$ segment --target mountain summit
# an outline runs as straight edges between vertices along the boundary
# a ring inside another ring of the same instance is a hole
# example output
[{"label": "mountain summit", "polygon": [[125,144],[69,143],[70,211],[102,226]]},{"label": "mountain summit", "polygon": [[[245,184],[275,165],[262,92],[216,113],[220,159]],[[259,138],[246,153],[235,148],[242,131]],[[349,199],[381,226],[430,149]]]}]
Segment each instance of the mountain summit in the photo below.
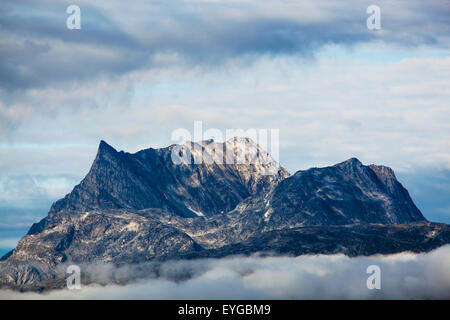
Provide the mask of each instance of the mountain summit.
[{"label": "mountain summit", "polygon": [[283,180],[272,190],[251,203],[245,210],[263,213],[266,220],[277,227],[311,225],[339,225],[365,223],[398,224],[425,221],[424,217],[410,197],[408,192],[397,180],[392,170],[386,167],[373,165],[364,166],[356,157],[335,165],[324,168],[315,168],[297,172],[292,176]]},{"label": "mountain summit", "polygon": [[448,225],[428,222],[413,202],[405,188],[398,182],[392,169],[376,165],[364,166],[356,157],[332,166],[299,171],[291,176],[258,145],[249,138],[234,138],[222,143],[207,140],[157,149],[150,148],[132,154],[116,150],[105,142],[101,141],[94,161],[86,177],[67,195],[53,204],[47,217],[32,226],[27,235],[20,240],[16,248],[0,260],[0,285],[23,288],[60,287],[64,278],[64,265],[98,263],[129,264],[161,260],[206,257],[221,257],[234,254],[249,254],[257,252],[269,252],[273,254],[344,253],[350,256],[391,253],[409,250],[417,252],[428,251],[450,242],[450,229]]},{"label": "mountain summit", "polygon": [[54,204],[50,210],[50,216],[54,216],[61,211],[81,212],[97,209],[158,209],[184,217],[209,216],[230,211],[240,202],[246,198],[268,190],[290,174],[286,170],[278,166],[274,175],[264,175],[264,169],[276,162],[271,158],[264,163],[252,163],[248,157],[241,162],[236,161],[230,162],[206,161],[213,158],[212,150],[223,150],[224,158],[230,154],[238,155],[267,154],[249,138],[236,138],[223,143],[216,143],[211,140],[198,143],[187,142],[180,151],[189,153],[189,162],[176,164],[172,159],[172,152],[177,145],[159,149],[148,148],[134,154],[119,152],[102,140],[99,146],[97,155],[87,176],[65,197]]}]

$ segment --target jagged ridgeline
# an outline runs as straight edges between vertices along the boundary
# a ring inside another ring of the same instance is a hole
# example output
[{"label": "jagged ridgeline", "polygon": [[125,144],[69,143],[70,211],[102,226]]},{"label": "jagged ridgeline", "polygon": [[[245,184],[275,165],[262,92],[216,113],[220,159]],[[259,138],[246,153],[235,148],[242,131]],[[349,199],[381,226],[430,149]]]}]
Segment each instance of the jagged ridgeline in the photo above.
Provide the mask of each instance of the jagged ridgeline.
[{"label": "jagged ridgeline", "polygon": [[[450,228],[447,224],[428,223],[390,168],[374,165],[366,166],[354,158],[332,166],[299,171],[291,175],[249,138],[235,138],[219,144],[211,140],[186,143],[183,147],[192,161],[175,163],[172,157],[175,145],[159,149],[148,149],[132,154],[116,150],[102,140],[89,173],[69,194],[52,205],[47,217],[32,226],[13,251],[4,256],[0,262],[0,284],[14,288],[31,289],[63,286],[66,264],[112,263],[119,265],[171,259],[187,259],[256,253],[300,255],[310,253],[334,254],[343,253],[351,256],[394,253],[408,250],[416,252],[428,251],[450,242]],[[224,160],[230,154],[245,161],[195,161],[197,157],[214,158],[211,150],[224,150]]]}]

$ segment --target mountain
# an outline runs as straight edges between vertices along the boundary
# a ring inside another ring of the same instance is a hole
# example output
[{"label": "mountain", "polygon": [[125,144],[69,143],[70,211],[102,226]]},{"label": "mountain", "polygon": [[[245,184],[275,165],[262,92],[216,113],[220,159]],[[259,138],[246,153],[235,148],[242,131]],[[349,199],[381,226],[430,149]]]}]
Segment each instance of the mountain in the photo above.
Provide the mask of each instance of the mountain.
[{"label": "mountain", "polygon": [[394,224],[426,221],[419,209],[415,206],[406,189],[398,182],[392,169],[382,166],[371,165],[365,167],[356,157],[335,165],[324,168],[314,168],[304,171],[300,171],[278,183],[276,187],[267,194],[261,194],[257,197],[243,202],[236,210],[242,212],[248,211],[262,214],[266,222],[273,227],[291,227],[311,225],[335,225],[369,223]]},{"label": "mountain", "polygon": [[292,176],[249,138],[234,138],[220,144],[211,140],[174,145],[159,149],[148,149],[132,154],[117,150],[101,140],[97,155],[88,174],[68,195],[53,204],[47,217],[32,226],[27,235],[20,240],[16,248],[0,260],[0,285],[23,289],[35,289],[63,286],[65,265],[72,264],[112,263],[117,265],[134,264],[171,259],[186,259],[266,252],[271,254],[342,253],[353,256],[391,253],[409,250],[416,252],[428,251],[450,242],[450,229],[449,225],[427,222],[406,191],[390,168],[374,165],[366,166],[354,158],[329,167],[298,171]]},{"label": "mountain", "polygon": [[[100,142],[98,153],[88,174],[74,190],[64,198],[56,202],[50,210],[50,217],[63,210],[76,211],[84,211],[96,209],[132,209],[136,210],[152,208],[156,208],[170,212],[183,217],[206,216],[227,212],[232,209],[245,198],[268,190],[272,186],[289,175],[287,171],[280,167],[274,175],[265,175],[263,171],[276,162],[268,156],[267,164],[256,163],[251,165],[235,163],[227,164],[208,163],[207,158],[213,158],[212,150],[222,148],[226,153],[239,154],[266,154],[260,147],[248,138],[234,138],[222,144],[211,141],[203,141],[199,143],[187,142],[181,152],[189,152],[190,163],[175,164],[171,158],[175,144],[167,148],[156,149],[150,148],[133,154],[118,152],[104,141]],[[197,159],[203,155],[203,163],[195,164]]]}]

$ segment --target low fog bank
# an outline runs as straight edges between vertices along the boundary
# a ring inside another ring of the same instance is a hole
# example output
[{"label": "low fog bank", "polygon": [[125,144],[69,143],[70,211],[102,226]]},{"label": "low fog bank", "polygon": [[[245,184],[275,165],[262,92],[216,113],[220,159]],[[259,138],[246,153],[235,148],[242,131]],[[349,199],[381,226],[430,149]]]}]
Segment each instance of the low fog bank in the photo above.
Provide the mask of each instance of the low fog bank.
[{"label": "low fog bank", "polygon": [[[233,257],[221,259],[209,259],[166,262],[157,265],[147,264],[136,266],[113,267],[112,265],[101,265],[81,266],[81,270],[106,285],[92,285],[84,286],[79,290],[56,290],[41,294],[37,293],[21,293],[8,290],[0,291],[0,299],[374,299],[450,299],[450,244],[426,254],[401,253],[393,255],[350,258],[342,255],[323,255],[292,257]],[[381,270],[381,289],[369,290],[366,285],[367,278],[371,275],[366,272],[368,265],[378,265]],[[119,283],[125,279],[139,279],[146,271],[147,277],[126,285],[108,284],[112,282]]]}]

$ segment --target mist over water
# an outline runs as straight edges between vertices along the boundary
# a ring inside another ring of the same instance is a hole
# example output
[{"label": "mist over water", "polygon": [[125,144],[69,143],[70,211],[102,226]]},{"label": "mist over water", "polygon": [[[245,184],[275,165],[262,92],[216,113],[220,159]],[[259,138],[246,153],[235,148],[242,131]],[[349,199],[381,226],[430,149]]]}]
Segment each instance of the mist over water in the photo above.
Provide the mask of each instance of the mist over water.
[{"label": "mist over water", "polygon": [[[79,290],[55,290],[45,293],[21,293],[8,290],[0,291],[0,299],[450,299],[450,244],[431,252],[422,254],[402,253],[393,255],[350,258],[343,255],[322,255],[291,257],[233,257],[221,259],[208,259],[166,262],[156,265],[152,263],[117,267],[108,264],[84,266],[80,269],[99,281],[103,285],[85,285]],[[371,275],[366,272],[368,265],[378,265],[381,270],[381,289],[369,290],[366,285],[367,278]],[[110,284],[122,282],[126,279],[136,279],[126,285]]]}]

